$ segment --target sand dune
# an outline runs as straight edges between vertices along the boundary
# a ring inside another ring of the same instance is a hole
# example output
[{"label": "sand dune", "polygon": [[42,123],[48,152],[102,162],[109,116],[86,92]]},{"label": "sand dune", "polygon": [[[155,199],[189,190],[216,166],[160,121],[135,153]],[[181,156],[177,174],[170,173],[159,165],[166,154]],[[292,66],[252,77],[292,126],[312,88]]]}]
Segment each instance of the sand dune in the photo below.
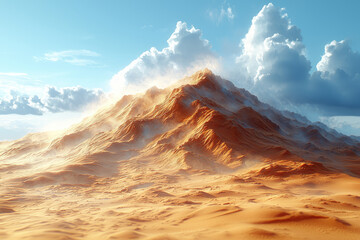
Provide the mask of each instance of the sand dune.
[{"label": "sand dune", "polygon": [[146,93],[133,96],[125,96],[117,102],[101,109],[94,115],[62,132],[30,134],[16,141],[0,143],[0,239],[270,239],[360,239],[360,143],[353,139],[308,122],[295,114],[281,112],[259,101],[256,97],[206,70],[202,70],[166,89],[151,88]]},{"label": "sand dune", "polygon": [[[230,176],[225,174],[183,173],[173,173],[169,176],[159,173],[152,167],[139,171],[135,169],[115,177],[96,180],[91,186],[64,184],[60,185],[40,186],[20,190],[18,187],[8,190],[1,201],[1,234],[4,239],[209,239],[238,239],[242,237],[249,239],[344,239],[358,239],[360,232],[360,213],[359,180],[344,174],[320,175],[316,173],[300,177],[292,176],[287,179],[280,177],[250,177],[248,172],[243,170],[234,172]],[[259,167],[252,167],[253,172]]]}]

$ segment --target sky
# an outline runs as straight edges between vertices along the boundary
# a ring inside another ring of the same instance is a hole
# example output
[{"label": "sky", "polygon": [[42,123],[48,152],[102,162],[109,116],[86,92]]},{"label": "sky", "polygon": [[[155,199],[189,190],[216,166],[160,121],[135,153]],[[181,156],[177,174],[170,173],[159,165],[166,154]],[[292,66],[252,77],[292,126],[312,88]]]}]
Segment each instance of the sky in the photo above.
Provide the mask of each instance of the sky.
[{"label": "sky", "polygon": [[360,18],[358,12],[360,1],[331,1],[289,0],[277,1],[201,1],[90,1],[0,0],[0,30],[2,34],[0,41],[0,140],[16,139],[30,132],[48,130],[65,127],[91,113],[97,103],[110,97],[144,90],[153,85],[163,86],[172,81],[203,67],[208,67],[218,74],[249,90],[262,100],[279,108],[299,112],[314,121],[320,121],[341,132],[351,135],[360,135],[360,32],[356,29]]}]

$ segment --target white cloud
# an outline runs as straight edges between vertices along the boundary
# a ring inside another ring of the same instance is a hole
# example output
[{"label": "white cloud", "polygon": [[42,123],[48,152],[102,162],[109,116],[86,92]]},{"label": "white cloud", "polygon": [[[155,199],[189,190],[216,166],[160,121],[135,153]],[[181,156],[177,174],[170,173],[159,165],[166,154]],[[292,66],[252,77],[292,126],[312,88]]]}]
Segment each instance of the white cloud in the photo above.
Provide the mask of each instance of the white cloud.
[{"label": "white cloud", "polygon": [[119,72],[111,79],[111,85],[114,91],[127,94],[142,91],[152,86],[164,87],[170,84],[174,81],[198,69],[207,67],[214,70],[218,65],[217,59],[211,50],[211,47],[208,41],[201,38],[202,34],[200,30],[193,27],[188,28],[186,23],[178,21],[175,30],[167,41],[168,46],[160,51],[153,47],[149,51],[145,51],[140,56]]},{"label": "white cloud", "polygon": [[72,87],[62,88],[58,90],[54,87],[48,87],[46,94],[42,101],[46,109],[52,112],[69,111],[75,111],[80,110],[87,106],[88,104],[96,102],[100,100],[105,95],[102,91],[98,89],[90,90],[80,87]]},{"label": "white cloud", "polygon": [[241,44],[242,50],[242,54],[236,59],[240,66],[250,77],[254,82],[263,81],[262,85],[275,80],[277,85],[272,88],[283,88],[282,84],[288,81],[294,81],[306,77],[307,73],[310,68],[310,64],[304,56],[304,48],[300,31],[297,27],[292,25],[287,15],[283,13],[283,9],[276,8],[271,2],[263,7],[259,13],[252,20],[252,24]]},{"label": "white cloud", "polygon": [[242,54],[237,59],[239,72],[251,81],[251,90],[262,99],[272,104],[282,105],[305,104],[318,108],[322,114],[331,115],[360,115],[360,54],[352,50],[346,41],[333,41],[325,46],[325,52],[317,66],[317,71],[310,74],[311,65],[305,54],[305,47],[302,42],[302,38],[300,30],[292,24],[284,10],[276,7],[271,3],[264,6],[258,14],[253,18],[250,29],[241,43]]},{"label": "white cloud", "polygon": [[316,67],[318,71],[315,71],[308,82],[307,97],[305,100],[314,104],[322,105],[332,115],[336,114],[347,115],[360,115],[360,54],[352,50],[347,41],[333,41],[325,46],[325,50],[324,54]]},{"label": "white cloud", "polygon": [[325,50],[324,54],[319,62],[316,66],[317,70],[324,73],[328,72],[330,74],[334,74],[338,71],[341,70],[351,77],[355,77],[360,74],[360,54],[356,52],[353,52],[349,45],[347,41],[343,40],[338,42],[335,40],[325,46]]},{"label": "white cloud", "polygon": [[34,99],[30,97],[24,95],[20,95],[16,92],[15,91],[11,91],[9,96],[0,100],[0,114],[26,114],[41,115],[42,113],[41,109],[37,106],[36,106],[38,103],[37,99],[38,101],[37,95]]},{"label": "white cloud", "polygon": [[47,87],[44,96],[32,95],[34,96],[28,96],[11,90],[10,93],[7,97],[0,99],[0,115],[12,114],[29,115],[27,114],[36,115],[41,115],[47,112],[79,111],[84,110],[85,107],[90,104],[95,103],[101,100],[105,97],[104,93],[100,90],[89,90],[79,87],[72,87],[57,89],[54,87]]},{"label": "white cloud", "polygon": [[41,57],[33,57],[38,61],[43,61],[60,62],[64,62],[69,63],[75,65],[81,66],[94,65],[98,63],[92,59],[101,55],[97,53],[89,50],[67,50],[65,51],[57,51],[46,53]]}]

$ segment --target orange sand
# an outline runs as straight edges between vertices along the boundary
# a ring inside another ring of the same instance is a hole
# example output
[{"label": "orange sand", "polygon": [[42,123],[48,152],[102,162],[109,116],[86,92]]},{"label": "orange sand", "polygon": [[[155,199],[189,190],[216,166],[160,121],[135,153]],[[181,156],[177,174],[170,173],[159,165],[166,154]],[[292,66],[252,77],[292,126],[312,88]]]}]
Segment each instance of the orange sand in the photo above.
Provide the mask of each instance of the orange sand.
[{"label": "orange sand", "polygon": [[288,117],[260,102],[248,92],[234,87],[230,83],[215,76],[205,69],[165,90],[151,88],[144,95],[126,96],[113,105],[100,109],[98,113],[62,132],[31,134],[17,141],[0,143],[0,239],[221,239],[314,239],[319,240],[360,239],[360,144],[349,138],[331,133]]}]

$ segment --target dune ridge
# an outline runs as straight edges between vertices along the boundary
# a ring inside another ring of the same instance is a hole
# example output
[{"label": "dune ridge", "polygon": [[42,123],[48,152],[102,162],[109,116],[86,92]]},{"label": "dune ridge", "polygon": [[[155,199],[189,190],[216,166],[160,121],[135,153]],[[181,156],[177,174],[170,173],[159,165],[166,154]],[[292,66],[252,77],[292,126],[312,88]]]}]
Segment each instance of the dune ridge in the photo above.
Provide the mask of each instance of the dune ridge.
[{"label": "dune ridge", "polygon": [[246,90],[237,88],[230,82],[204,69],[166,89],[151,88],[143,94],[125,96],[115,103],[102,108],[96,113],[64,131],[30,134],[19,140],[0,143],[0,238],[5,239],[240,239],[319,239],[357,239],[360,234],[359,214],[360,204],[360,143],[355,139],[346,136],[292,113],[279,111],[261,102]]}]

